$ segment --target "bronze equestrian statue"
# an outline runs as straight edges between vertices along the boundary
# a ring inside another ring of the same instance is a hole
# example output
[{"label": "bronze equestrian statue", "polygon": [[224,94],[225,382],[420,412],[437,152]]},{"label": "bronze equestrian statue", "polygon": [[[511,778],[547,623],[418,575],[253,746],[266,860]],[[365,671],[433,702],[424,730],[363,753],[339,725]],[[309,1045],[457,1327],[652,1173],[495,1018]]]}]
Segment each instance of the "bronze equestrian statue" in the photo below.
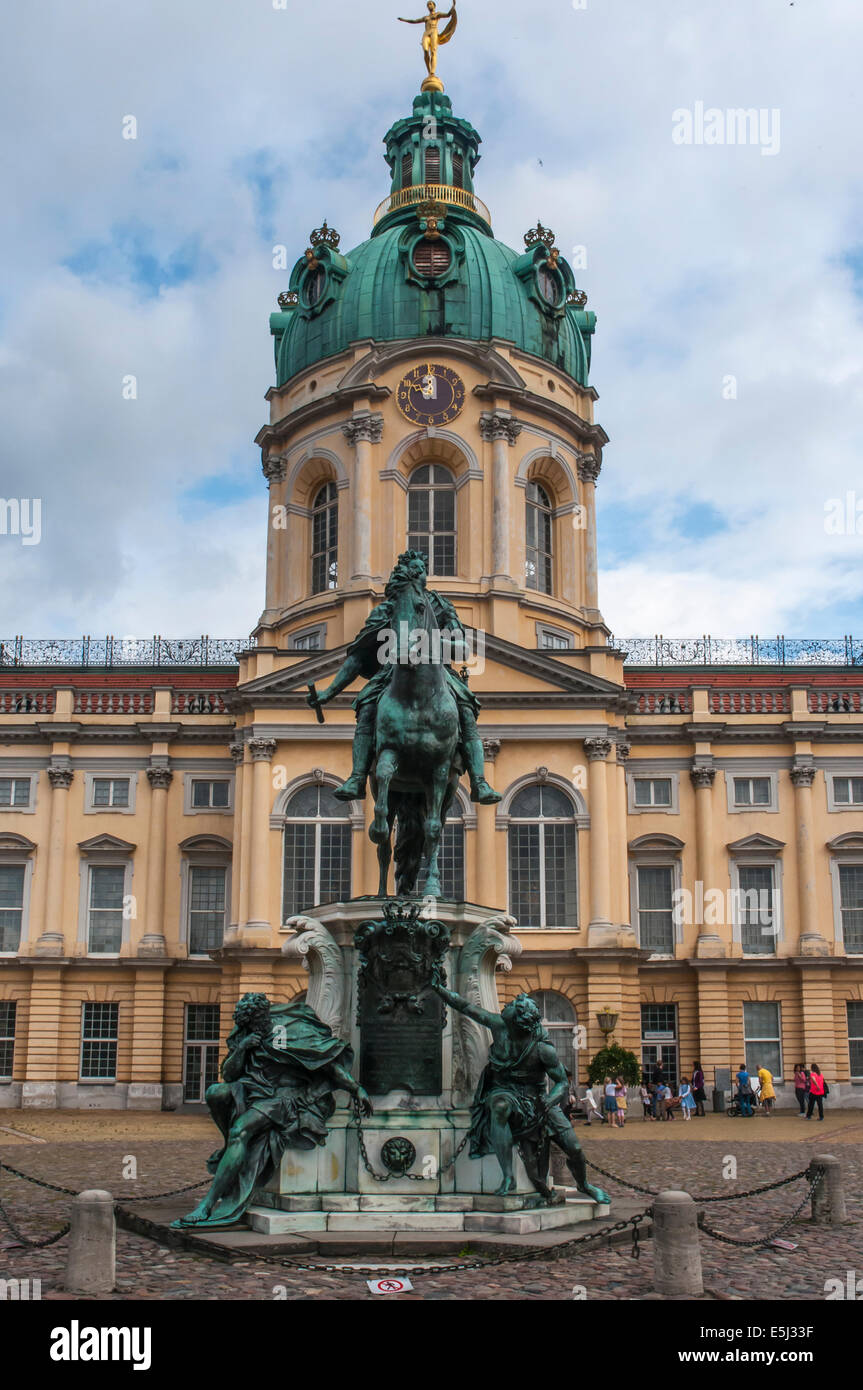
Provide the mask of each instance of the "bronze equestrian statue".
[{"label": "bronze equestrian statue", "polygon": [[375,798],[375,818],[369,834],[378,847],[381,897],[387,896],[391,835],[396,818],[400,824],[396,848],[396,891],[401,897],[414,893],[423,855],[428,856],[427,895],[440,897],[439,851],[442,828],[464,771],[470,778],[472,800],[493,805],[502,799],[486,781],[483,745],[476,726],[480,703],[449,663],[467,640],[464,629],[449,599],[427,587],[427,562],[421,552],[408,551],[399,558],[386,587],[384,602],[373,610],[358,637],[350,644],[345,661],[326,691],[310,693],[308,704],[319,709],[362,676],[369,682],[353,702],[357,716],[352,775],[334,795],[345,801],[363,799],[369,776]]}]

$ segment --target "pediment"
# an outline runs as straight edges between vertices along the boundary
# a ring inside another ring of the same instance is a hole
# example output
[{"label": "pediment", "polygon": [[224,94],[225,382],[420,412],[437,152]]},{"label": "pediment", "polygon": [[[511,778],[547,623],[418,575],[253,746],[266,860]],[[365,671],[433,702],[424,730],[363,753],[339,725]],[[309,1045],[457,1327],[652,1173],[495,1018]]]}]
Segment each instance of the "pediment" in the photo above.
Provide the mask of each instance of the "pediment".
[{"label": "pediment", "polygon": [[[485,642],[485,668],[481,677],[473,678],[471,685],[484,708],[530,707],[599,708],[626,711],[629,698],[624,687],[572,667],[547,653],[527,649],[489,634]],[[320,687],[329,682],[344,660],[346,648],[313,653],[305,660],[241,685],[230,698],[231,711],[257,706],[270,706],[282,703],[288,708],[304,704],[311,682]],[[350,690],[350,700],[362,688],[359,681]]]},{"label": "pediment", "polygon": [[785,847],[785,842],[760,833],[756,833],[727,844],[727,848],[730,853],[735,854],[750,852],[780,853]]},{"label": "pediment", "polygon": [[648,852],[664,851],[669,853],[678,854],[685,848],[685,842],[677,837],[669,834],[660,833],[644,834],[629,842],[628,847],[630,853],[641,854]]},{"label": "pediment", "polygon": [[196,835],[189,837],[179,844],[178,848],[184,853],[232,853],[233,847],[231,840],[221,836],[209,834],[211,835]]},{"label": "pediment", "polygon": [[99,852],[112,852],[126,854],[130,854],[135,851],[136,845],[110,834],[100,834],[78,844],[79,850],[84,854]]},{"label": "pediment", "polygon": [[832,853],[849,853],[858,854],[863,853],[863,833],[857,832],[847,832],[829,841],[826,846]]},{"label": "pediment", "polygon": [[[501,383],[518,390],[526,390],[526,383],[513,365],[491,346],[457,338],[423,339],[422,354],[436,351],[469,363],[486,376],[489,383]],[[392,366],[405,359],[415,360],[418,355],[416,339],[404,339],[385,344],[376,344],[368,353],[352,366],[339,383],[339,389],[344,390],[370,382],[375,382]]]},{"label": "pediment", "polygon": [[1,832],[0,837],[0,853],[15,853],[21,855],[28,855],[34,852],[37,848],[36,844],[24,836],[10,832]]}]

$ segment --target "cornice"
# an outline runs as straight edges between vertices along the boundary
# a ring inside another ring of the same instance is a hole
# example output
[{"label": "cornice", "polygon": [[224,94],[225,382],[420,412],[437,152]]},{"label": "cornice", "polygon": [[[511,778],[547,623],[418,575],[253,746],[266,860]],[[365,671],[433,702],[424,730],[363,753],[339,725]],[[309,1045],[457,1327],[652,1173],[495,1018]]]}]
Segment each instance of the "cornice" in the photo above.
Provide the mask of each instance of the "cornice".
[{"label": "cornice", "polygon": [[[304,403],[278,421],[263,427],[253,441],[262,448],[287,439],[299,429],[323,419],[328,415],[341,411],[352,411],[355,400],[368,400],[379,404],[389,399],[392,393],[389,387],[380,387],[373,383],[365,383],[359,386],[341,388],[317,400]],[[335,422],[334,429],[338,429],[340,422]],[[278,393],[287,389],[283,386]]]},{"label": "cornice", "polygon": [[[549,420],[572,435],[600,450],[611,441],[601,425],[588,423],[568,408],[526,389],[516,388],[505,384],[491,383],[487,385],[477,385],[472,394],[482,400],[495,400],[506,399],[512,405],[518,405],[522,410],[530,410],[543,419]],[[528,421],[520,420],[524,428],[531,428]]]}]

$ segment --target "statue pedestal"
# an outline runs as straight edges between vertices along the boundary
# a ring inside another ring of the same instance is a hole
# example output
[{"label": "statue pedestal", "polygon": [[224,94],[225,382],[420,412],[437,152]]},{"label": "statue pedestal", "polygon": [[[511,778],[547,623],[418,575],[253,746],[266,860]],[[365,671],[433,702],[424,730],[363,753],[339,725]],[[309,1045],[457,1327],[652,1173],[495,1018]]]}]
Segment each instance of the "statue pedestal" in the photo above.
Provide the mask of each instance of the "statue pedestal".
[{"label": "statue pedestal", "polygon": [[[447,1007],[440,1030],[428,1028],[439,997],[422,992],[410,1003],[381,1009],[382,1022],[370,1011],[366,994],[362,1025],[374,1030],[378,1056],[365,1049],[365,1070],[378,1076],[436,1077],[442,1084],[434,1095],[399,1087],[376,1095],[363,1072],[359,975],[363,970],[367,989],[375,967],[362,959],[353,941],[359,925],[383,918],[384,901],[365,899],[318,909],[317,917],[294,918],[295,935],[285,944],[285,953],[302,959],[310,975],[308,1002],[339,1036],[350,1040],[355,1054],[354,1076],[369,1089],[376,1113],[361,1123],[365,1157],[352,1106],[341,1103],[331,1121],[327,1145],[310,1151],[287,1150],[273,1179],[257,1191],[247,1215],[253,1230],[273,1235],[300,1231],[449,1230],[531,1233],[609,1214],[610,1208],[584,1196],[555,1207],[542,1206],[516,1151],[514,1161],[515,1192],[503,1198],[496,1195],[502,1175],[495,1155],[471,1159],[467,1146],[453,1159],[469,1128],[470,1104],[486,1060],[490,1038],[487,1030]],[[445,962],[448,986],[484,1009],[498,1012],[495,969],[509,970],[522,948],[509,919],[470,904],[431,903],[426,916],[450,933]],[[389,960],[399,949],[398,937],[384,937]],[[402,1166],[393,1163],[393,1154],[402,1155]]]}]

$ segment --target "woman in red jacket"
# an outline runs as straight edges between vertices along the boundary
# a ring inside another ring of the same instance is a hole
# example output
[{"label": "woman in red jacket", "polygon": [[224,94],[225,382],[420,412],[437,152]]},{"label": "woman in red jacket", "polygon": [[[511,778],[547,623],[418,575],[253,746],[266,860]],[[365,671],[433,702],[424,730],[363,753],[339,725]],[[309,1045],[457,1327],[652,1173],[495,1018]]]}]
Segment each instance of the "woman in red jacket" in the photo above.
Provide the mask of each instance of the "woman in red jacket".
[{"label": "woman in red jacket", "polygon": [[816,1102],[819,1113],[818,1118],[823,1122],[824,1116],[823,1108],[825,1092],[825,1080],[817,1064],[813,1063],[811,1069],[809,1095],[807,1114],[807,1120],[811,1119]]}]

